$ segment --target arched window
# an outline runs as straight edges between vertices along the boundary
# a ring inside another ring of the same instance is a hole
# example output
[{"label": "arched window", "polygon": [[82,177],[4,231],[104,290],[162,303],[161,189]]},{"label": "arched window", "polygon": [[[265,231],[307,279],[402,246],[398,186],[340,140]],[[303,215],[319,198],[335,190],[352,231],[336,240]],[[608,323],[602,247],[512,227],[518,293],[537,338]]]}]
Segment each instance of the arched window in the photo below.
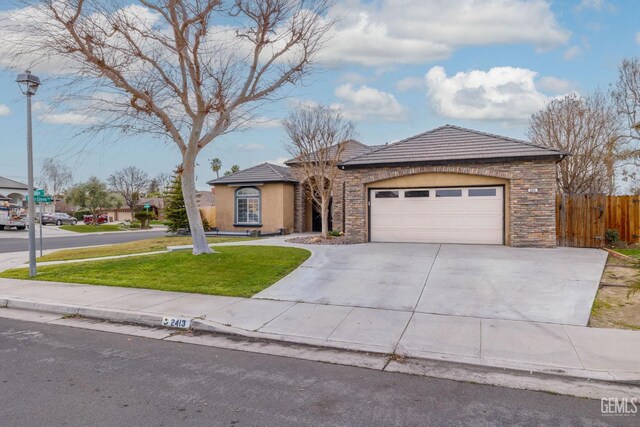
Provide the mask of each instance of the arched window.
[{"label": "arched window", "polygon": [[236,224],[249,225],[260,225],[261,221],[261,195],[260,190],[254,187],[243,187],[235,190],[235,220]]}]

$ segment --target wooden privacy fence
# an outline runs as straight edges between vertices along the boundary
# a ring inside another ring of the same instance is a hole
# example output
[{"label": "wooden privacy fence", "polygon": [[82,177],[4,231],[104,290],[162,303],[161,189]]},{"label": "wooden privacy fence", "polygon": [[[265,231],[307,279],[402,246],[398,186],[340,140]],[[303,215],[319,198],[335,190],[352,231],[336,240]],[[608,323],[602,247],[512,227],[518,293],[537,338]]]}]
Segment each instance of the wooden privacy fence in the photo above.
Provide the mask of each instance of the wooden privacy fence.
[{"label": "wooden privacy fence", "polygon": [[212,228],[217,226],[216,218],[216,207],[214,206],[209,206],[205,207],[200,207],[199,210],[202,217],[202,218],[207,219],[207,220]]},{"label": "wooden privacy fence", "polygon": [[583,195],[558,195],[556,204],[557,242],[558,246],[587,247],[600,247],[605,245],[605,234],[607,230],[614,229],[618,231],[621,240],[628,243],[640,243],[640,196],[608,196],[601,194],[585,194]]}]

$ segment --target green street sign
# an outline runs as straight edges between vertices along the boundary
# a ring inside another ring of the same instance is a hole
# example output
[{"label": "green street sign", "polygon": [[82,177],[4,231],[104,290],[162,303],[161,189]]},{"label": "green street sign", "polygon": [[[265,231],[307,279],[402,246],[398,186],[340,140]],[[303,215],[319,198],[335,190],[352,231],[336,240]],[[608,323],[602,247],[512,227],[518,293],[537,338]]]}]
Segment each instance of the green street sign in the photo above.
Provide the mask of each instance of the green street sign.
[{"label": "green street sign", "polygon": [[37,196],[45,196],[45,192],[44,189],[35,189],[34,192],[34,197]]},{"label": "green street sign", "polygon": [[148,204],[144,204],[143,208],[146,209],[150,209],[151,205],[147,203]]},{"label": "green street sign", "polygon": [[[41,196],[35,195],[34,197],[34,201],[37,203],[51,203],[52,201],[52,197],[50,196]],[[29,198],[28,195],[27,195],[26,199],[28,202]]]}]

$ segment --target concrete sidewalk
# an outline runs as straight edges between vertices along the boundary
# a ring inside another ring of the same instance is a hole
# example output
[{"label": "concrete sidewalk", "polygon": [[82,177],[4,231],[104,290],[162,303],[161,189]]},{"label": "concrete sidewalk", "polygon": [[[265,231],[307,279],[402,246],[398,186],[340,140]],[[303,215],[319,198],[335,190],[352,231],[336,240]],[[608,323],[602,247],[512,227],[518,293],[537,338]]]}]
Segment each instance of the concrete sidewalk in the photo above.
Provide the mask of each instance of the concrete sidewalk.
[{"label": "concrete sidewalk", "polygon": [[129,322],[160,326],[164,316],[187,317],[192,319],[192,327],[197,330],[215,332],[360,351],[448,361],[601,380],[625,382],[640,381],[640,332],[529,322],[419,313],[407,311],[201,295],[127,288],[4,279],[0,279],[0,307],[45,311],[63,314],[75,314],[118,322]]}]

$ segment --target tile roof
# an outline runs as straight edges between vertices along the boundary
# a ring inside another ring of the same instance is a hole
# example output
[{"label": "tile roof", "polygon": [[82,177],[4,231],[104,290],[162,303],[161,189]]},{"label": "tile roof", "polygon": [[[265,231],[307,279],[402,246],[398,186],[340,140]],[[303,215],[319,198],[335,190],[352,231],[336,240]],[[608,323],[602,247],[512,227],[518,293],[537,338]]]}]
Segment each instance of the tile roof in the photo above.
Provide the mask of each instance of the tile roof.
[{"label": "tile roof", "polygon": [[[374,147],[366,145],[356,140],[349,140],[343,142],[340,144],[332,146],[330,151],[327,157],[331,158],[335,155],[335,151],[337,150],[339,145],[344,145],[344,148],[341,154],[341,160],[346,161],[355,157],[357,157],[370,152]],[[296,158],[286,160],[285,165],[294,165],[301,162]]]},{"label": "tile roof", "polygon": [[238,184],[251,183],[274,182],[297,182],[297,180],[293,177],[289,168],[285,166],[281,166],[268,163],[264,163],[238,172],[231,175],[208,181],[207,184],[211,185],[222,184]]},{"label": "tile roof", "polygon": [[27,185],[11,179],[3,177],[0,176],[0,188],[8,188],[15,189],[28,190],[28,186]]},{"label": "tile roof", "polygon": [[545,156],[561,157],[567,154],[554,149],[538,146],[528,142],[450,125],[446,125],[376,149],[341,163],[345,168],[367,166],[405,164],[422,164],[462,161],[547,157]]}]

